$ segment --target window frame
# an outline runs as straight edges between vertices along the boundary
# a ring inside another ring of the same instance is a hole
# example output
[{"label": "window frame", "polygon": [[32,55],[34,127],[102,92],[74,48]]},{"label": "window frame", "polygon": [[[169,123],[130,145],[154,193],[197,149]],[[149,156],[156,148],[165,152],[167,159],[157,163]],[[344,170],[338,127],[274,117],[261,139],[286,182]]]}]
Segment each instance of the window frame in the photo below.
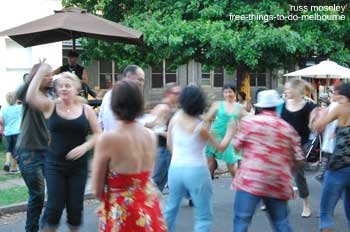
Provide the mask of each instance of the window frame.
[{"label": "window frame", "polygon": [[[98,72],[98,88],[102,90],[106,90],[109,88],[101,88],[101,75],[111,75],[112,79],[112,85],[114,84],[116,80],[114,79],[118,78],[118,75],[122,74],[118,72],[116,72],[115,63],[112,59],[112,61],[106,60],[99,60],[101,59],[97,60]],[[111,68],[112,68],[111,71],[113,72],[101,72],[101,61],[110,62]]]},{"label": "window frame", "polygon": [[[211,68],[209,72],[204,72],[203,74],[203,70],[202,68],[203,64],[201,64],[200,69],[200,78],[199,82],[202,87],[208,87],[216,89],[221,89],[223,86],[225,82],[224,83],[225,77],[225,71],[224,67],[216,67],[222,69],[222,72],[220,72],[216,73],[215,70],[217,68],[212,69]],[[214,82],[215,74],[221,74],[223,75],[223,79],[222,86],[214,86]],[[209,85],[207,84],[203,84],[202,81],[203,80],[202,75],[204,74],[209,74]]]},{"label": "window frame", "polygon": [[[151,67],[151,78],[150,85],[151,89],[153,89],[157,90],[162,89],[169,83],[174,83],[172,82],[166,82],[166,75],[169,74],[174,74],[176,75],[176,79],[175,83],[178,84],[179,80],[178,75],[178,68],[176,68],[175,73],[173,72],[167,72],[166,67],[167,60],[163,58],[161,66],[162,68],[162,72],[153,72],[153,67]],[[160,87],[153,87],[153,74],[157,74],[157,75],[161,74],[162,76],[162,86]]]}]

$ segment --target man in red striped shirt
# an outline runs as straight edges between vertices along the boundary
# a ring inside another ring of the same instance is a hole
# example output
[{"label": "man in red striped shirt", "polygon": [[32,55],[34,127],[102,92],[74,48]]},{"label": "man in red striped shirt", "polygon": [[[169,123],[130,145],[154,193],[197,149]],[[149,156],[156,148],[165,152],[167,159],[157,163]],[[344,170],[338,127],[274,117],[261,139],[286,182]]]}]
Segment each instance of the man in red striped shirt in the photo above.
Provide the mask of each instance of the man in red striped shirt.
[{"label": "man in red striped shirt", "polygon": [[237,190],[234,206],[234,232],[241,232],[247,231],[256,208],[261,200],[265,203],[273,226],[276,231],[292,231],[288,218],[287,201],[293,196],[292,179],[292,168],[303,164],[304,156],[300,144],[300,138],[295,129],[282,119],[276,116],[276,106],[281,104],[282,100],[275,90],[268,90],[258,93],[258,103],[254,105],[261,109],[258,115],[243,119],[236,135],[233,139],[233,145],[235,149],[243,151],[243,160],[235,178],[233,184]]}]

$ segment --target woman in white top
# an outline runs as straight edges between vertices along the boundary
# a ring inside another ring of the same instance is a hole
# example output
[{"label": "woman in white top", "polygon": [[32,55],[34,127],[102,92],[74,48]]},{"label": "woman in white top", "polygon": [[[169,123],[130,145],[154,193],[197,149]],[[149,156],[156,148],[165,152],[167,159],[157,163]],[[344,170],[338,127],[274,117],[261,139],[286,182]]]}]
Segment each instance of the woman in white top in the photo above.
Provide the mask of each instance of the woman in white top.
[{"label": "woman in white top", "polygon": [[168,130],[168,139],[167,141],[168,147],[172,152],[172,158],[168,174],[169,196],[165,206],[165,216],[168,228],[170,232],[175,231],[175,222],[176,218],[182,198],[188,193],[192,199],[195,210],[195,232],[206,232],[211,230],[212,218],[212,190],[211,179],[204,150],[205,145],[209,142],[215,146],[219,151],[223,151],[227,147],[233,132],[233,124],[231,123],[224,138],[220,144],[216,142],[210,134],[208,129],[200,118],[206,106],[206,99],[204,94],[200,88],[196,86],[187,86],[181,93],[179,100],[180,105],[182,109],[171,119]]}]

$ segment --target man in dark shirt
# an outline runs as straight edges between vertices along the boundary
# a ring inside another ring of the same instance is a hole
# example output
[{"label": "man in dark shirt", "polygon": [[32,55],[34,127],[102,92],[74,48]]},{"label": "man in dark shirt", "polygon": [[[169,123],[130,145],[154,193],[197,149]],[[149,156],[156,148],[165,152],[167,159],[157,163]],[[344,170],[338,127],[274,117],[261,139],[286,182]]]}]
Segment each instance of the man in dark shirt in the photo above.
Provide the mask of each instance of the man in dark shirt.
[{"label": "man in dark shirt", "polygon": [[80,54],[76,51],[73,50],[68,53],[68,64],[60,67],[55,70],[54,69],[53,75],[56,75],[63,72],[70,72],[74,74],[81,80],[82,88],[80,94],[83,97],[87,99],[89,94],[93,97],[96,98],[97,94],[88,86],[88,76],[86,71],[84,67],[78,64],[77,62],[79,55]]},{"label": "man in dark shirt", "polygon": [[[25,83],[17,89],[16,94],[17,99],[22,101],[23,109],[21,127],[21,132],[18,138],[16,146],[17,150],[19,165],[21,173],[29,191],[29,196],[27,210],[27,216],[25,230],[27,232],[37,232],[39,229],[39,219],[43,207],[45,195],[45,186],[43,168],[44,170],[44,159],[48,148],[49,138],[48,130],[45,117],[42,113],[29,105],[26,100],[26,94],[31,80],[36,73],[40,65],[41,64],[35,64]],[[49,74],[43,78],[40,88],[43,94],[47,94],[52,84],[52,78],[51,74]]]}]

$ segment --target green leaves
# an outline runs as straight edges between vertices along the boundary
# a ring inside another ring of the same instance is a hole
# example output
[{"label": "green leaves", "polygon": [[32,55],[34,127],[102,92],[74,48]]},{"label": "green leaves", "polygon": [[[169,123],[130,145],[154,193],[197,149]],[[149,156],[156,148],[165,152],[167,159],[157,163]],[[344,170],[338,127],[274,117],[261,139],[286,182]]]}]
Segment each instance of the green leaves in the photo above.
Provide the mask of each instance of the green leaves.
[{"label": "green leaves", "polygon": [[[330,57],[336,61],[344,64],[349,61],[350,31],[350,20],[349,9],[344,13],[348,15],[344,21],[276,20],[230,20],[230,15],[253,15],[270,16],[295,14],[299,16],[316,13],[311,11],[291,12],[291,5],[304,5],[303,1],[271,0],[256,1],[250,0],[162,0],[136,1],[126,0],[64,0],[62,4],[77,5],[92,12],[99,10],[103,12],[104,17],[141,31],[144,33],[144,46],[139,47],[131,45],[104,42],[87,39],[83,44],[85,53],[82,58],[92,60],[98,58],[113,59],[120,65],[130,63],[138,63],[145,66],[159,63],[163,59],[172,59],[177,65],[187,63],[191,58],[210,66],[218,66],[235,67],[243,65],[251,69],[262,68],[274,68],[280,66],[286,66],[301,59],[307,59],[313,56]],[[339,12],[332,12],[329,14],[336,14]],[[323,15],[327,12],[318,12]]]}]

